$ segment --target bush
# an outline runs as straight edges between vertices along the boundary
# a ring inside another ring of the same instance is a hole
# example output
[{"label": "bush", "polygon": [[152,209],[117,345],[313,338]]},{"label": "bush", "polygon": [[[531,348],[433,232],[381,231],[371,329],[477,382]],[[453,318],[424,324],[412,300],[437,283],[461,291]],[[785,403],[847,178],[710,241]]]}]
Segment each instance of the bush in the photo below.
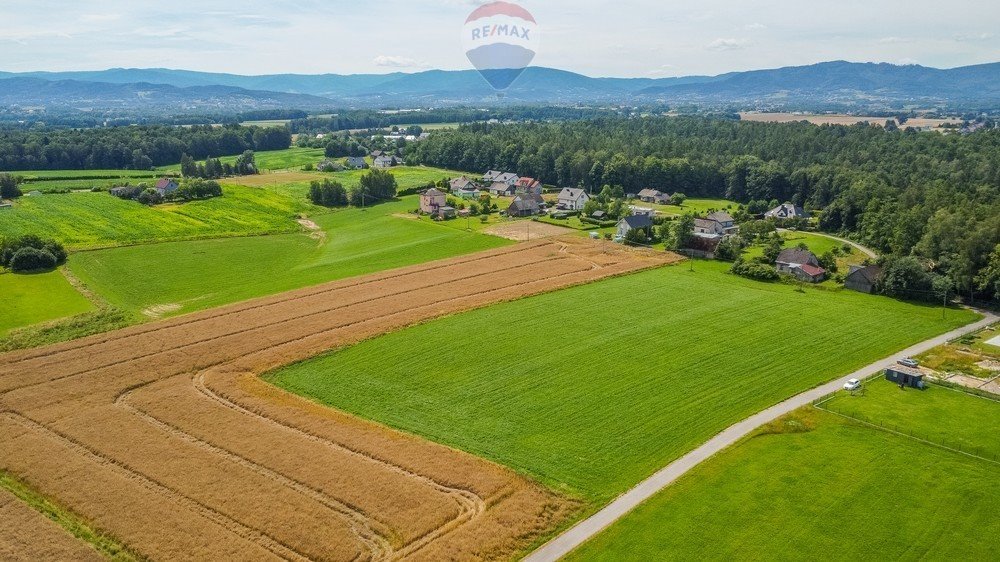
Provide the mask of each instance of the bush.
[{"label": "bush", "polygon": [[149,188],[144,190],[137,196],[136,201],[145,205],[152,206],[163,202],[163,196],[159,192],[151,188]]},{"label": "bush", "polygon": [[730,271],[734,274],[751,279],[762,281],[776,281],[780,278],[777,270],[772,266],[763,264],[738,260],[733,265]]},{"label": "bush", "polygon": [[314,204],[327,207],[340,207],[347,206],[348,202],[348,195],[346,189],[338,182],[328,179],[321,181],[315,181],[311,182],[309,195],[310,201]]},{"label": "bush", "polygon": [[18,177],[5,173],[0,175],[0,199],[4,198],[9,199],[20,197],[22,193],[18,186],[22,180]]},{"label": "bush", "polygon": [[15,272],[29,272],[47,270],[55,268],[58,262],[56,257],[46,250],[29,247],[23,247],[14,253],[10,262],[10,269]]},{"label": "bush", "polygon": [[7,267],[14,269],[13,263],[15,255],[20,251],[24,249],[31,249],[46,253],[54,259],[55,263],[50,268],[65,262],[67,258],[67,253],[61,244],[51,239],[43,239],[35,235],[27,235],[15,238],[0,240],[0,267]]}]

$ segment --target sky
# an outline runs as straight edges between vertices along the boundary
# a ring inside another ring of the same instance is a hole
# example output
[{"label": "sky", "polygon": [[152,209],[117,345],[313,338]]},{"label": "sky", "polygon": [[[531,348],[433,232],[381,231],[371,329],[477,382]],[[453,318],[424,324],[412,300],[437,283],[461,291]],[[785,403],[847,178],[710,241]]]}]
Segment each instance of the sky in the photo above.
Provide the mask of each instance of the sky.
[{"label": "sky", "polygon": [[[381,0],[376,3],[342,0],[240,0],[100,1],[4,0],[0,8],[0,70],[8,72],[86,70],[159,67],[243,74],[301,73],[305,74],[415,72],[432,68],[451,70],[472,68],[462,48],[461,31],[467,15],[481,2],[473,0]],[[695,2],[652,0],[525,0],[518,3],[535,15],[542,41],[533,65],[559,68],[592,76],[657,77],[696,75],[807,64],[832,60],[916,64],[944,68],[1000,61],[1000,3],[995,0],[826,0],[699,0]]]}]

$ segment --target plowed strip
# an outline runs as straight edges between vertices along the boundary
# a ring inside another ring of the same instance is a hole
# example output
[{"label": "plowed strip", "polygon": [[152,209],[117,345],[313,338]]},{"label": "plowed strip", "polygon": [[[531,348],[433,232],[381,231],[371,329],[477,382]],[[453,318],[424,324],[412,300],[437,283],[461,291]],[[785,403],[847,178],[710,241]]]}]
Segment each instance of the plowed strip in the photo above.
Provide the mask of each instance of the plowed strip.
[{"label": "plowed strip", "polygon": [[613,250],[576,238],[546,240],[321,286],[59,345],[0,357],[0,408],[12,411],[0,417],[0,466],[27,478],[35,487],[119,536],[141,554],[163,559],[295,559],[350,560],[504,558],[565,517],[574,505],[504,469],[468,455],[306,402],[263,383],[255,376],[271,368],[431,318],[666,263],[670,256]]}]

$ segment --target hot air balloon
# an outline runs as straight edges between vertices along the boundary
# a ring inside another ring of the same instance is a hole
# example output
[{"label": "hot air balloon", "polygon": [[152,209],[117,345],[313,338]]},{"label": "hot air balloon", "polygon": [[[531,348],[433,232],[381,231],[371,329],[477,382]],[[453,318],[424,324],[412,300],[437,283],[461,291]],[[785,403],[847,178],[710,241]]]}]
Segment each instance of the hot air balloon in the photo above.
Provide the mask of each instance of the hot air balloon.
[{"label": "hot air balloon", "polygon": [[520,76],[535,57],[540,39],[538,26],[533,16],[523,7],[505,1],[498,1],[482,5],[471,13],[467,19],[463,31],[463,43],[469,60],[492,87],[499,91],[506,90]]}]

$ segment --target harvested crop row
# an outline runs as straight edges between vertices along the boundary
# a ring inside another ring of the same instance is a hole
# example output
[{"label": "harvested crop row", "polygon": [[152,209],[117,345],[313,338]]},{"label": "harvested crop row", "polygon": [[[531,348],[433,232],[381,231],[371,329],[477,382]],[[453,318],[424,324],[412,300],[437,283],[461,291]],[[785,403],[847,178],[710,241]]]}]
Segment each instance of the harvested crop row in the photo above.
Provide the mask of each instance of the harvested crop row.
[{"label": "harvested crop row", "polygon": [[[566,516],[572,504],[508,471],[477,458],[305,402],[263,383],[255,377],[268,369],[434,317],[666,263],[668,256],[617,250],[606,252],[588,241],[571,239],[538,242],[336,283],[130,329],[52,348],[0,358],[0,410],[10,410],[0,422],[0,464],[115,534],[138,551],[153,558],[270,557],[311,559],[492,558],[508,556]],[[184,527],[186,538],[169,541],[160,538]],[[103,498],[120,486],[123,492],[111,502]],[[45,467],[44,458],[61,461]]]}]

